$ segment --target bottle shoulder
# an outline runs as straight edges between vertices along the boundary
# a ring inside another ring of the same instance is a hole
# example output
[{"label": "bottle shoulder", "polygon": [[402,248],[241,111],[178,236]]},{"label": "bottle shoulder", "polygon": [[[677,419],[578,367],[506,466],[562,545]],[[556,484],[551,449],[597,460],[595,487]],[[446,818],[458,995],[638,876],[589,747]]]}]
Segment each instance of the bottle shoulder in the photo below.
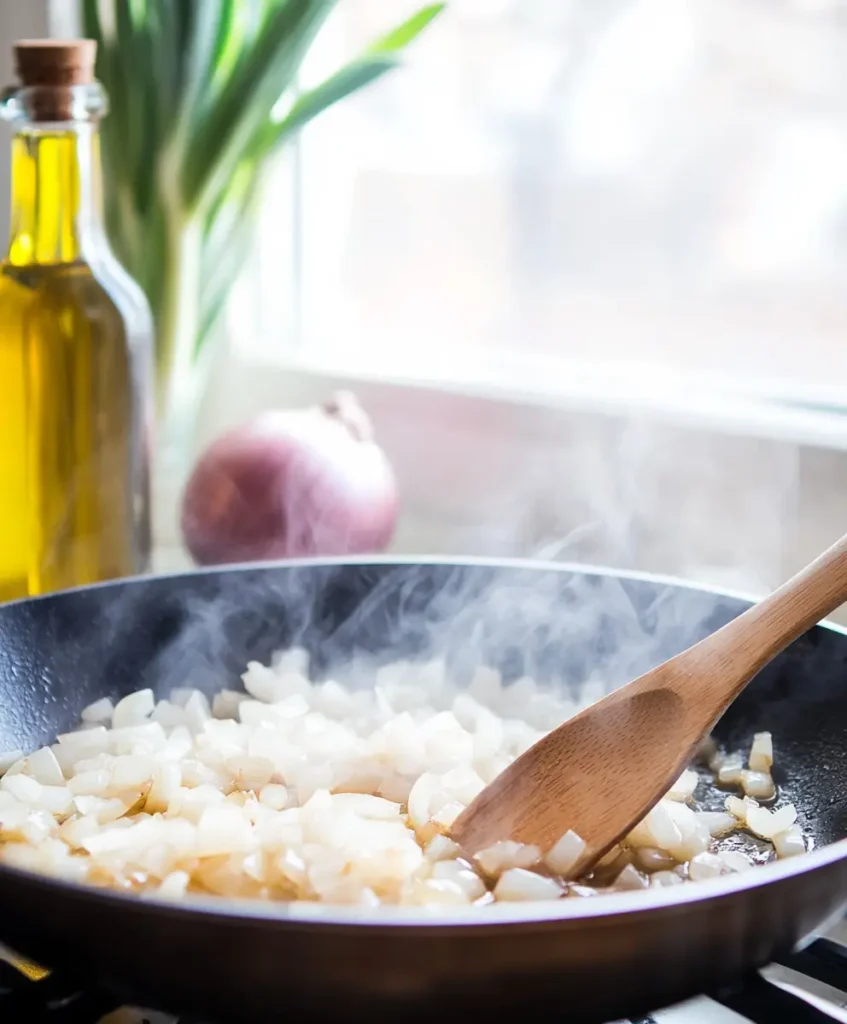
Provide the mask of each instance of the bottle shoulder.
[{"label": "bottle shoulder", "polygon": [[149,335],[152,342],[153,326],[153,318],[149,303],[143,290],[127,271],[109,248],[104,248],[89,260],[88,264],[97,280],[110,296],[124,316],[134,324],[135,333]]},{"label": "bottle shoulder", "polygon": [[72,263],[19,266],[4,262],[0,267],[0,343],[14,343],[15,337],[68,338],[72,336],[98,338],[101,344],[117,345],[136,351],[149,348],[153,342],[150,323],[143,310],[135,306],[120,289],[104,274],[81,260]]},{"label": "bottle shoulder", "polygon": [[15,308],[35,313],[39,307],[56,314],[59,310],[77,311],[83,316],[102,318],[112,314],[124,323],[129,335],[152,335],[152,320],[147,302],[141,290],[121,269],[117,273],[105,260],[97,259],[54,264],[15,265],[6,260],[0,266],[0,319],[12,313]]}]

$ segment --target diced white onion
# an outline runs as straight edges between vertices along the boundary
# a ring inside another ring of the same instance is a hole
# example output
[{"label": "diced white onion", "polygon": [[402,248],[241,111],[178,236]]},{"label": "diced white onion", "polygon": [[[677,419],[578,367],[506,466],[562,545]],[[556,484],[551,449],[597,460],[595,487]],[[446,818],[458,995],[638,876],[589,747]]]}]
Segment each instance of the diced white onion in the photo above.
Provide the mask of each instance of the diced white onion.
[{"label": "diced white onion", "polygon": [[525,901],[552,900],[560,898],[563,891],[560,885],[554,880],[522,868],[510,868],[502,873],[494,889],[495,899],[499,901]]},{"label": "diced white onion", "polygon": [[434,862],[446,860],[454,859],[460,856],[460,846],[444,834],[435,835],[426,846],[424,852],[427,859]]},{"label": "diced white onion", "polygon": [[750,869],[754,867],[752,861],[744,854],[739,851],[729,850],[727,851],[720,851],[717,855],[726,869],[732,872],[742,872]]},{"label": "diced white onion", "polygon": [[675,863],[675,858],[666,851],[650,847],[642,847],[635,850],[635,860],[639,867],[648,872],[653,872],[661,870],[668,870],[674,867]]},{"label": "diced white onion", "polygon": [[746,770],[741,773],[741,785],[746,795],[758,799],[771,799],[775,794],[775,786],[769,772]]},{"label": "diced white onion", "polygon": [[63,772],[52,749],[48,747],[42,747],[26,757],[26,773],[36,780],[44,785],[55,786],[63,786],[65,781]]},{"label": "diced white onion", "polygon": [[650,883],[651,887],[658,888],[673,886],[683,884],[684,881],[682,877],[674,871],[658,871],[650,876]]},{"label": "diced white onion", "polygon": [[247,692],[221,691],[211,700],[198,688],[185,685],[158,701],[150,688],[126,695],[115,705],[106,697],[83,710],[81,727],[28,754],[16,750],[0,757],[0,861],[28,870],[179,900],[196,892],[234,898],[325,901],[368,907],[394,903],[437,910],[515,901],[587,898],[603,891],[673,886],[753,867],[751,859],[737,851],[717,851],[712,839],[744,826],[771,842],[779,858],[805,852],[806,842],[790,805],[771,812],[757,803],[772,796],[772,740],[758,733],[746,768],[736,756],[720,759],[712,745],[702,751],[726,784],[740,785],[746,797],[728,797],[726,813],[693,809],[698,773],[688,768],[631,834],[600,859],[590,887],[578,879],[587,844],[568,829],[546,853],[506,837],[470,858],[448,834],[456,818],[500,771],[557,725],[606,692],[598,681],[586,686],[579,704],[527,676],[506,685],[498,672],[480,667],[466,692],[453,687],[443,659],[381,667],[363,687],[360,675],[314,682],[308,678],[308,655],[300,651],[275,657],[270,667],[251,663],[243,677]]},{"label": "diced white onion", "polygon": [[666,795],[666,798],[678,801],[686,801],[692,798],[699,782],[699,778],[696,772],[690,769],[686,769],[674,784]]},{"label": "diced white onion", "polygon": [[725,785],[733,785],[741,783],[744,766],[740,757],[731,757],[724,760],[719,769],[718,774],[718,783]]},{"label": "diced white onion", "polygon": [[86,723],[105,724],[111,723],[114,710],[113,702],[108,698],[102,698],[87,706],[81,713],[81,720]]},{"label": "diced white onion", "polygon": [[24,759],[24,752],[17,749],[0,753],[0,775],[6,774],[14,764]]},{"label": "diced white onion", "polygon": [[718,876],[723,873],[724,865],[719,856],[708,852],[704,852],[695,856],[689,863],[689,877],[694,881],[701,880]]},{"label": "diced white onion", "polygon": [[793,825],[796,818],[796,810],[793,805],[789,804],[772,813],[765,808],[757,806],[751,806],[747,808],[747,825],[753,833],[766,840],[772,840],[777,835]]},{"label": "diced white onion", "polygon": [[586,850],[586,843],[574,832],[568,829],[544,856],[544,863],[553,873],[563,878],[568,878],[576,867]]},{"label": "diced white onion", "polygon": [[6,774],[0,781],[0,790],[8,792],[23,803],[39,803],[42,791],[42,785],[27,774],[20,773],[12,775]]},{"label": "diced white onion", "polygon": [[798,825],[792,825],[785,830],[774,835],[772,840],[778,857],[782,859],[804,853],[806,852],[806,846],[803,834]]},{"label": "diced white onion", "polygon": [[647,888],[650,883],[649,879],[631,864],[625,866],[618,876],[614,883],[615,888],[627,890],[635,890]]},{"label": "diced white onion", "polygon": [[[697,812],[697,818],[707,829],[710,835],[714,837],[723,835],[731,831],[737,827],[738,822],[738,818],[734,815],[728,812]],[[743,801],[738,801],[739,803],[743,805]],[[738,798],[729,798],[735,800]]]},{"label": "diced white onion", "polygon": [[752,771],[770,774],[774,759],[772,737],[771,732],[763,732],[755,734],[748,761],[749,767]]},{"label": "diced white onion", "polygon": [[155,700],[152,690],[144,689],[130,694],[121,699],[114,708],[111,720],[112,727],[116,729],[143,724],[155,708]]},{"label": "diced white onion", "polygon": [[494,844],[476,853],[475,859],[485,874],[493,878],[510,869],[515,868],[527,869],[536,865],[541,858],[540,850],[535,845],[526,845],[509,840]]},{"label": "diced white onion", "polygon": [[741,822],[746,822],[747,811],[748,805],[748,801],[735,796],[730,796],[726,798],[725,805],[728,813]]}]

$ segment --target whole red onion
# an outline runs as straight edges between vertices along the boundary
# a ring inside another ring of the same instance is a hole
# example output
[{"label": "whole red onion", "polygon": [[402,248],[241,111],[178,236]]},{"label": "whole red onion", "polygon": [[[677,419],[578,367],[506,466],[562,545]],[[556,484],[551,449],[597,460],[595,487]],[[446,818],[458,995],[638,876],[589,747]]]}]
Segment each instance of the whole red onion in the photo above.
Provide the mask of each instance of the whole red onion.
[{"label": "whole red onion", "polygon": [[351,393],[341,391],[322,407],[268,412],[215,440],[201,457],[189,478],[182,500],[181,525],[185,544],[196,562],[206,565],[316,555],[328,556],[382,551],[389,544],[395,530],[398,501],[395,477],[386,456],[374,442],[369,418]]}]

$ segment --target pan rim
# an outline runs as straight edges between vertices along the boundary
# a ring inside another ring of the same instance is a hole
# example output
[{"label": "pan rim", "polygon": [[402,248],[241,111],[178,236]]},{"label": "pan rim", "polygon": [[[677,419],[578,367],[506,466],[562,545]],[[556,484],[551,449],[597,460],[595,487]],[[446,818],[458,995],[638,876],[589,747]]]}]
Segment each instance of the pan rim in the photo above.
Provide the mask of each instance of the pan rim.
[{"label": "pan rim", "polygon": [[[185,579],[195,576],[226,575],[250,571],[268,572],[291,568],[385,565],[390,566],[409,565],[460,566],[532,570],[593,576],[606,576],[636,582],[654,583],[683,590],[709,594],[748,604],[755,604],[762,597],[743,591],[685,579],[674,575],[629,569],[620,569],[600,564],[550,560],[527,557],[497,557],[451,554],[440,555],[372,554],[362,555],[307,557],[234,563],[225,565],[196,567],[165,572],[140,574],[59,590],[36,596],[16,599],[0,604],[0,615],[4,608],[50,601],[65,595],[173,579]],[[847,636],[847,627],[823,618],[817,625]]]},{"label": "pan rim", "polygon": [[[215,918],[234,924],[262,924],[270,926],[343,930],[380,929],[436,933],[459,928],[477,933],[512,928],[540,927],[637,913],[667,912],[769,886],[847,860],[847,837],[799,856],[758,866],[748,871],[706,880],[688,885],[527,904],[516,903],[429,911],[411,907],[368,908],[304,902],[288,903],[194,895],[177,901],[98,888],[89,884],[72,882],[0,864],[0,885],[19,883],[60,895],[136,913],[164,912],[169,916]],[[613,577],[713,595],[748,604],[756,603],[757,596],[667,575],[586,564],[525,558],[495,558],[480,556],[361,555],[340,558],[318,557],[245,563],[133,576],[6,602],[0,609],[52,600],[76,593],[202,575],[273,571],[289,568],[336,567],[347,565],[433,565],[517,569]],[[847,627],[822,619],[817,626],[847,636]]]}]

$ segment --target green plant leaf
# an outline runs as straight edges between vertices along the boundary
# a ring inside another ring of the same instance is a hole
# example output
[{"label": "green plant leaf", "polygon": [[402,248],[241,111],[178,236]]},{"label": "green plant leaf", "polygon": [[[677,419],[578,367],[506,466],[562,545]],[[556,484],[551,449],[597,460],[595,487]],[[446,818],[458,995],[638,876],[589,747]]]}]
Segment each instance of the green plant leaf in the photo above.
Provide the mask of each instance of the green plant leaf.
[{"label": "green plant leaf", "polygon": [[103,41],[102,27],[99,14],[99,6],[97,0],[82,0],[82,8],[81,8],[83,31],[86,38],[94,39],[100,45]]},{"label": "green plant leaf", "polygon": [[126,170],[131,177],[134,198],[139,211],[146,208],[152,184],[147,157],[151,149],[149,140],[156,135],[156,117],[157,95],[155,82],[150,82],[151,52],[149,35],[146,21],[139,21],[134,17],[131,0],[112,0],[116,34],[114,48],[111,53],[114,84],[119,84],[118,93],[122,109],[119,115],[127,118],[123,130],[123,145],[125,149]]},{"label": "green plant leaf", "polygon": [[380,54],[395,53],[405,47],[421,34],[424,29],[445,9],[447,3],[435,3],[422,8],[402,23],[368,46],[365,54]]},{"label": "green plant leaf", "polygon": [[380,57],[362,58],[352,62],[336,72],[318,86],[299,95],[283,119],[277,122],[269,121],[259,127],[247,150],[254,159],[261,160],[294,133],[327,108],[374,81],[397,66],[397,61],[388,55]]},{"label": "green plant leaf", "polygon": [[182,101],[182,113],[189,124],[199,118],[206,105],[211,99],[211,87],[217,64],[218,54],[229,33],[235,6],[222,0],[192,0],[193,16],[187,49],[185,91]]},{"label": "green plant leaf", "polygon": [[[103,124],[102,141],[104,158],[108,171],[107,184],[114,180],[122,186],[128,185],[133,176],[132,154],[126,133],[121,129],[129,122],[128,101],[122,65],[123,56],[118,49],[114,33],[106,35],[96,0],[86,0],[83,9],[83,27],[87,36],[96,40],[98,45],[95,69],[96,77],[105,85],[109,98],[110,115]],[[112,24],[116,19],[112,0],[106,0],[112,7]]]},{"label": "green plant leaf", "polygon": [[361,56],[340,69],[318,86],[302,93],[295,99],[285,117],[278,121],[266,123],[259,126],[247,151],[257,159],[261,159],[320,113],[398,66],[398,52],[409,45],[444,10],[445,3],[436,3],[423,8],[370,45]]},{"label": "green plant leaf", "polygon": [[156,99],[156,137],[147,142],[154,144],[157,149],[161,148],[169,137],[177,119],[186,70],[186,55],[183,45],[184,36],[191,33],[191,20],[195,15],[195,3],[191,0],[175,5],[169,0],[148,0],[146,8],[148,80]]},{"label": "green plant leaf", "polygon": [[232,3],[227,3],[220,22],[220,30],[215,42],[213,64],[213,73],[210,84],[216,91],[220,86],[230,75],[236,63],[240,49],[244,42],[244,30],[237,16],[240,7]]},{"label": "green plant leaf", "polygon": [[232,170],[259,124],[268,119],[273,105],[290,84],[310,44],[337,0],[286,0],[282,5],[272,10],[254,44],[242,53],[230,77],[192,136],[188,145],[182,179],[182,190],[186,206],[192,210],[217,176],[224,176]]},{"label": "green plant leaf", "polygon": [[200,301],[199,327],[194,349],[194,359],[198,358],[214,332],[233,285],[241,272],[249,255],[253,241],[255,218],[260,207],[261,193],[257,179],[259,175],[255,168],[247,173],[248,180],[240,196],[226,202],[222,205],[205,238],[202,266],[202,290]]}]

